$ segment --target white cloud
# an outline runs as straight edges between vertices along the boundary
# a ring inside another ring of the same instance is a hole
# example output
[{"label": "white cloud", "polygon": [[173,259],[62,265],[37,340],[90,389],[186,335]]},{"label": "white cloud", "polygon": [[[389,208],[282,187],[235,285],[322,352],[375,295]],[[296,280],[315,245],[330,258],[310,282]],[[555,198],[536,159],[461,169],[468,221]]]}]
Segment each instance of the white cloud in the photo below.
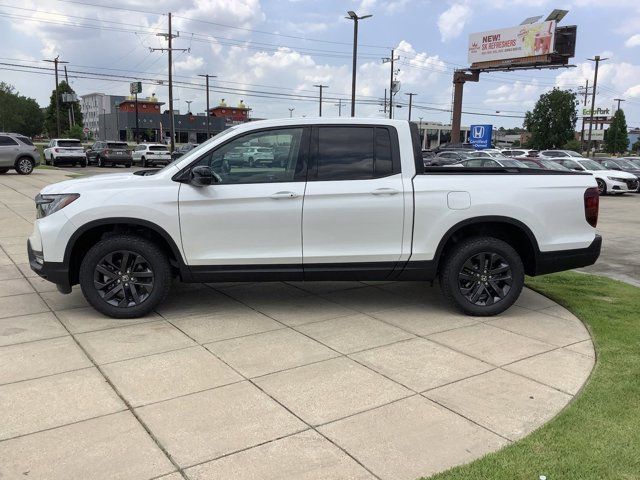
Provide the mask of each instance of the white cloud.
[{"label": "white cloud", "polygon": [[445,42],[453,39],[459,36],[463,31],[472,14],[472,10],[469,5],[460,3],[455,3],[448,9],[439,15],[437,24],[440,32],[442,41]]},{"label": "white cloud", "polygon": [[525,82],[518,80],[513,83],[504,84],[496,88],[488,90],[486,93],[487,97],[484,101],[485,104],[497,107],[502,107],[507,106],[511,107],[516,106],[525,109],[531,109],[540,96],[545,90],[536,80]]},{"label": "white cloud", "polygon": [[626,40],[625,45],[628,47],[633,47],[640,46],[640,34],[635,34]]},{"label": "white cloud", "polygon": [[360,2],[357,13],[360,15],[383,11],[383,13],[392,14],[403,11],[408,4],[410,0],[388,0],[384,1],[376,0],[360,0]]},{"label": "white cloud", "polygon": [[183,71],[192,72],[201,69],[205,63],[202,57],[195,57],[190,55],[183,60],[175,62],[175,67],[176,71]]}]

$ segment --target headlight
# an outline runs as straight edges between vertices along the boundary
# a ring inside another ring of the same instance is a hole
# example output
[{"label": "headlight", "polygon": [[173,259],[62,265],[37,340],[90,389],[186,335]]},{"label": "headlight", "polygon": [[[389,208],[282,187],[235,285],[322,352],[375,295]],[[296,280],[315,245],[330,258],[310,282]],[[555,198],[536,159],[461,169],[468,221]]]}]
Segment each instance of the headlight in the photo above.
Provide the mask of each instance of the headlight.
[{"label": "headlight", "polygon": [[43,218],[65,207],[74,201],[79,198],[80,194],[75,193],[69,194],[38,194],[35,198],[37,213],[37,218]]},{"label": "headlight", "polygon": [[609,180],[624,183],[626,183],[626,179],[621,178],[617,177],[607,177]]}]

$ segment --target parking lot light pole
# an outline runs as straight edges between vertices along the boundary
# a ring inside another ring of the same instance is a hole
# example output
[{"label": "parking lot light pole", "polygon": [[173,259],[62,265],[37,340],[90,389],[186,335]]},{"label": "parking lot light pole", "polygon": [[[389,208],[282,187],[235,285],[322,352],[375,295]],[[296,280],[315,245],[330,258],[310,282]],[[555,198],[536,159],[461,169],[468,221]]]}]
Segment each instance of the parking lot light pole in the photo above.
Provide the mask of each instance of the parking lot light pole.
[{"label": "parking lot light pole", "polygon": [[346,18],[354,21],[354,34],[353,47],[352,70],[352,84],[351,107],[351,117],[355,117],[355,106],[356,84],[357,53],[358,31],[358,21],[361,20],[372,17],[372,15],[367,15],[359,16],[353,11],[347,11],[348,16],[344,18]]},{"label": "parking lot light pole", "polygon": [[290,114],[290,118],[292,118],[293,112],[295,109],[296,108],[292,107],[288,109]]},{"label": "parking lot light pole", "polygon": [[413,97],[417,95],[416,93],[406,93],[404,94],[409,96],[408,115],[408,121],[411,121],[412,105],[412,101]]}]

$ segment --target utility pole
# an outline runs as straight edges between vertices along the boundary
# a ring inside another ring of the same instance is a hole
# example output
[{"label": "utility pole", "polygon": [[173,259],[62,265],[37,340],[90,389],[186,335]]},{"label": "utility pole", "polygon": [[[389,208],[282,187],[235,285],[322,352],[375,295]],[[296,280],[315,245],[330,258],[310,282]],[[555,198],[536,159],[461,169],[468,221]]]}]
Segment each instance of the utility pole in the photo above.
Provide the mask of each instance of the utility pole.
[{"label": "utility pole", "polygon": [[211,138],[210,137],[210,102],[209,79],[210,77],[215,78],[217,77],[215,75],[205,74],[199,74],[198,76],[206,78],[206,106],[207,126],[206,124],[207,130],[207,139]]},{"label": "utility pole", "polygon": [[389,119],[393,119],[393,94],[394,74],[394,70],[395,52],[393,48],[391,51],[391,56],[388,58],[383,58],[383,63],[390,62],[390,75],[389,96]]},{"label": "utility pole", "polygon": [[593,86],[591,107],[591,111],[589,127],[588,140],[588,148],[587,157],[591,151],[592,132],[593,126],[593,122],[595,107],[595,102],[599,64],[602,61],[608,60],[608,58],[602,58],[596,55],[593,59],[587,59],[590,61],[594,61],[595,63],[594,79]]},{"label": "utility pole", "polygon": [[[580,89],[584,88],[584,95],[583,104],[585,109],[588,101],[589,87],[589,82],[588,78],[585,82],[585,87],[579,87]],[[581,144],[581,154],[583,150],[584,152],[584,142],[585,120],[585,116],[583,111],[582,121],[581,134],[580,140]]]},{"label": "utility pole", "polygon": [[56,119],[57,137],[61,137],[60,126],[60,104],[59,106],[60,101],[58,87],[59,89],[58,72],[58,65],[62,63],[62,64],[66,64],[70,62],[68,62],[59,60],[59,55],[52,60],[48,59],[43,60],[46,62],[54,63],[55,67],[55,89],[56,111]]},{"label": "utility pole", "polygon": [[616,111],[621,109],[621,102],[627,101],[624,99],[616,98],[613,100],[617,102],[617,107]]},{"label": "utility pole", "polygon": [[338,109],[339,117],[341,117],[342,103],[342,99],[338,99],[338,103],[333,105],[338,106]]},{"label": "utility pole", "polygon": [[412,107],[412,102],[413,96],[415,96],[418,94],[414,93],[406,93],[404,94],[409,96],[408,116],[408,120],[410,123],[411,119]]},{"label": "utility pole", "polygon": [[348,16],[344,18],[346,18],[354,21],[354,35],[353,46],[352,69],[352,81],[351,104],[351,117],[355,117],[355,107],[356,85],[357,59],[358,26],[359,19],[361,20],[372,17],[372,15],[368,15],[358,16],[354,11],[347,11]]},{"label": "utility pole", "polygon": [[150,48],[150,51],[168,51],[168,78],[170,125],[170,149],[172,152],[175,148],[175,123],[173,111],[173,78],[172,55],[173,51],[190,51],[190,49],[180,49],[171,47],[173,38],[179,37],[179,34],[172,34],[172,15],[170,11],[168,14],[168,33],[164,34],[159,33],[155,35],[165,38],[168,42],[168,48]]},{"label": "utility pole", "polygon": [[323,90],[324,88],[328,88],[328,86],[327,85],[317,84],[318,85],[314,85],[314,87],[319,88],[319,115],[321,118],[322,114],[322,106]]},{"label": "utility pole", "polygon": [[387,107],[387,90],[385,87],[384,94],[383,111],[384,115],[385,113],[385,117],[386,119]]},{"label": "utility pole", "polygon": [[292,118],[293,112],[296,109],[293,107],[289,107],[291,108],[288,108],[290,114],[290,118]]}]

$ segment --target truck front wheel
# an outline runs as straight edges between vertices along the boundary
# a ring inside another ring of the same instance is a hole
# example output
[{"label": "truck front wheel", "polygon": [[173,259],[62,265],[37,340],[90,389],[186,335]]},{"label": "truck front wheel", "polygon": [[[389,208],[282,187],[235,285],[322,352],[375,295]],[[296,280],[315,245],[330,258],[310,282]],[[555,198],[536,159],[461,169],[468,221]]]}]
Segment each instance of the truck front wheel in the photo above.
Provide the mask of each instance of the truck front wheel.
[{"label": "truck front wheel", "polygon": [[134,318],[146,315],[165,299],[170,289],[172,277],[170,265],[166,255],[155,243],[140,237],[128,234],[121,234],[108,237],[95,244],[87,253],[81,263],[79,278],[81,289],[88,302],[98,311],[113,318]]},{"label": "truck front wheel", "polygon": [[460,310],[468,315],[479,316],[492,316],[503,312],[513,305],[519,296],[524,285],[524,268],[521,258],[513,247],[504,241],[491,237],[475,237],[460,241],[448,252],[441,270],[440,283],[443,294]]}]

